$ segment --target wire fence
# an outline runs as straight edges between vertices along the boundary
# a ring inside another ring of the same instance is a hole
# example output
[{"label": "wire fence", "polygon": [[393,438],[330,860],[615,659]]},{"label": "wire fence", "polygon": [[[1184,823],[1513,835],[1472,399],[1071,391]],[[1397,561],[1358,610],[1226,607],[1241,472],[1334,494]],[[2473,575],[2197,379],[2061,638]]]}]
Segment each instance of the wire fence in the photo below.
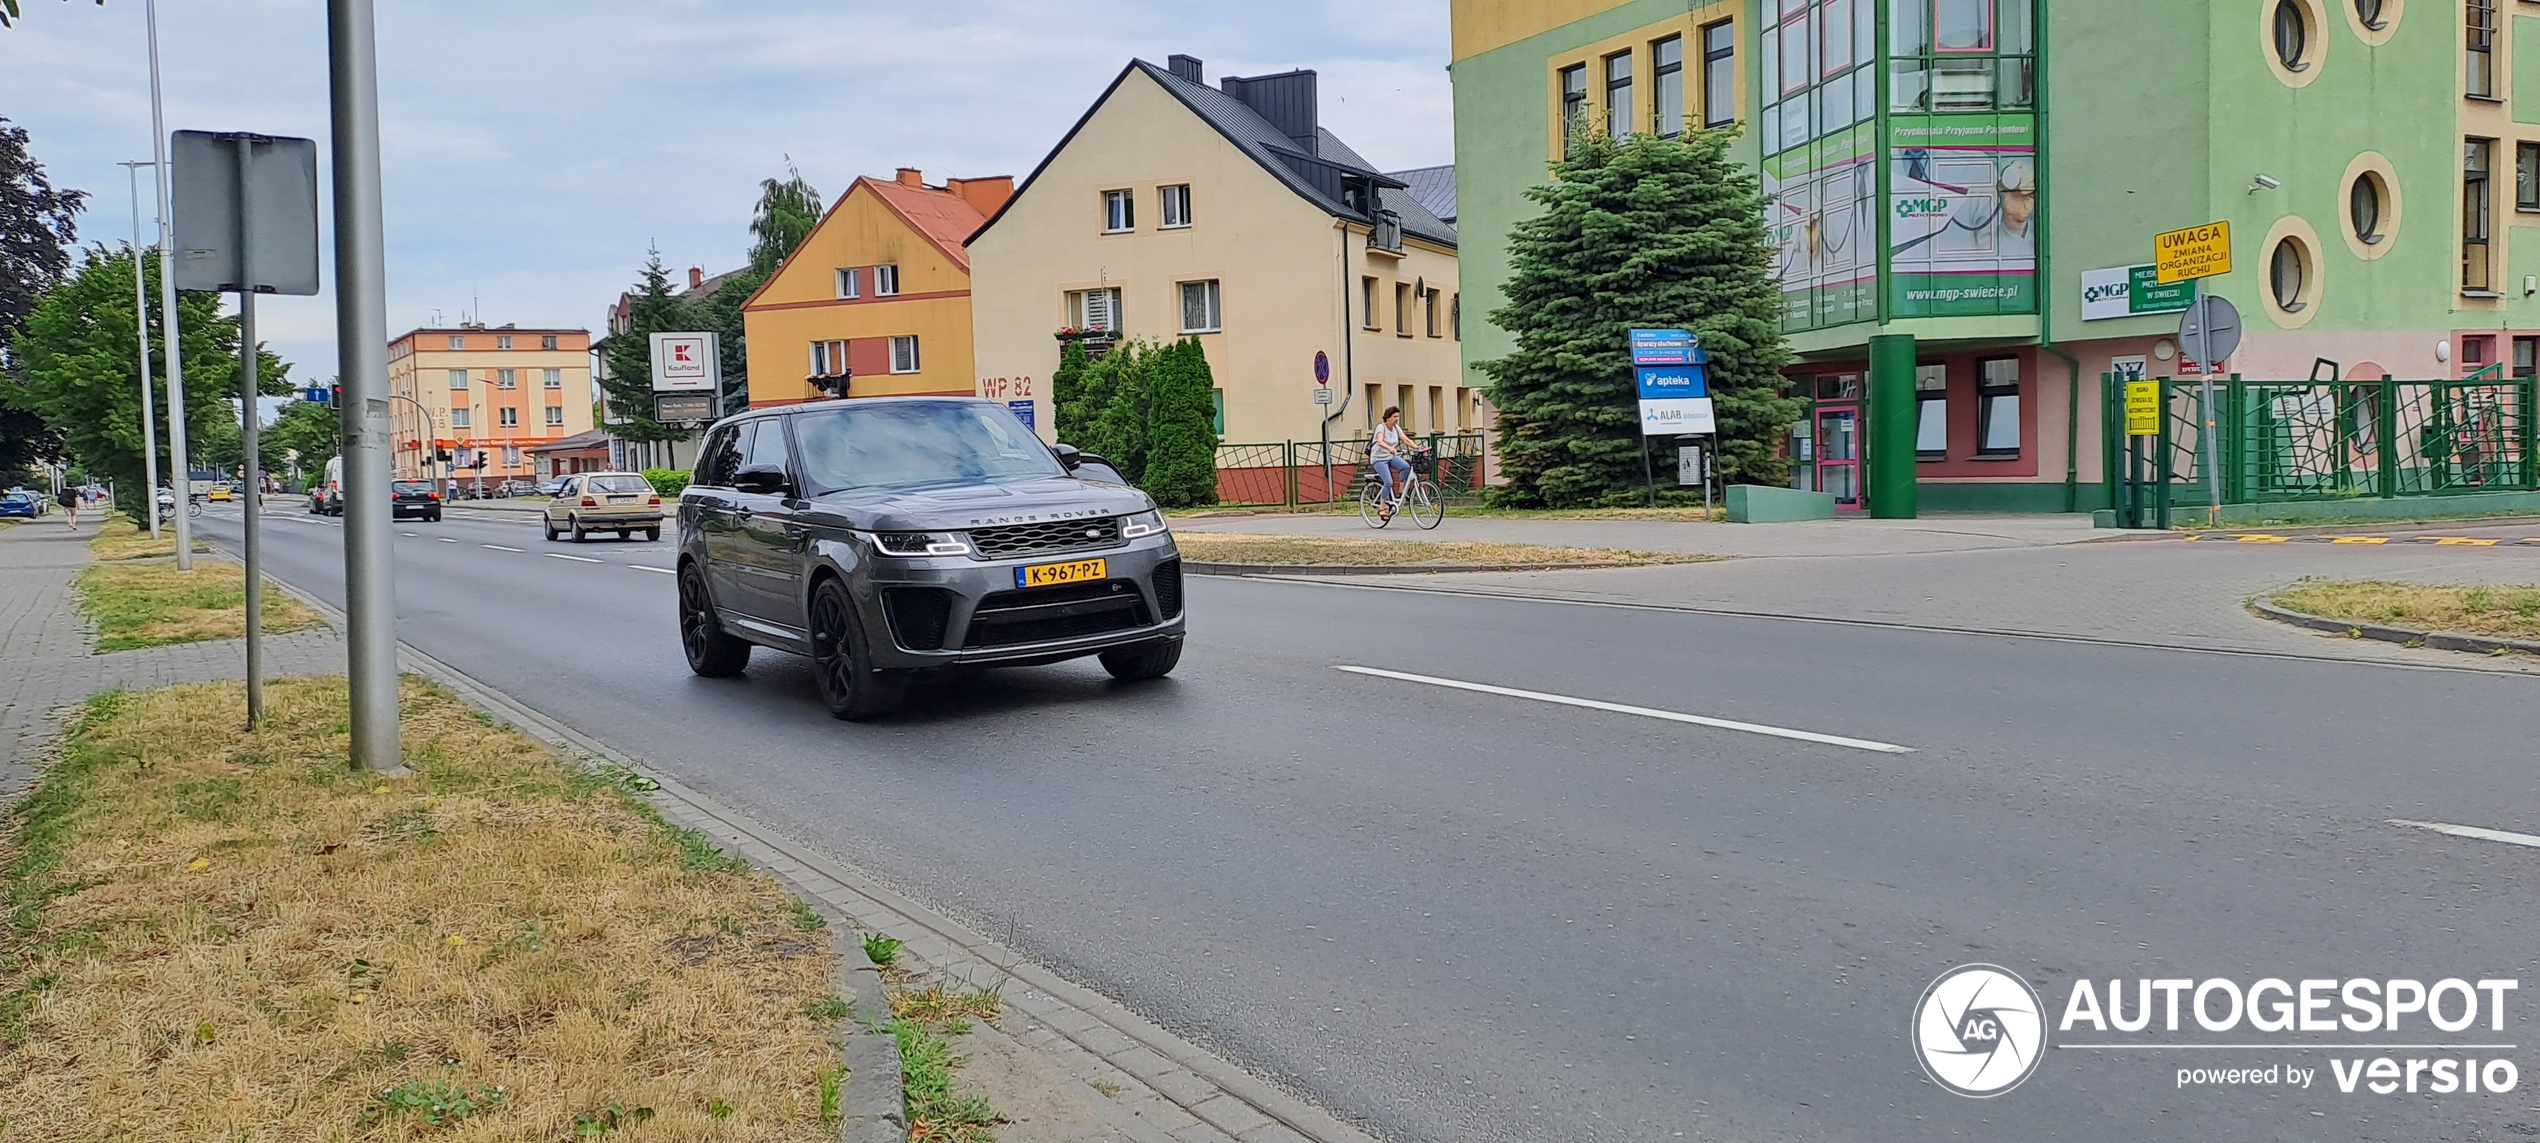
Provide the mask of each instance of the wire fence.
[{"label": "wire fence", "polygon": [[[1354,500],[1356,484],[1367,469],[1367,440],[1301,441],[1220,444],[1217,456],[1219,504],[1223,506],[1286,507],[1342,503]],[[1450,502],[1477,502],[1482,490],[1487,440],[1480,434],[1434,434],[1414,439],[1434,451],[1439,461],[1436,479],[1443,498]]]}]

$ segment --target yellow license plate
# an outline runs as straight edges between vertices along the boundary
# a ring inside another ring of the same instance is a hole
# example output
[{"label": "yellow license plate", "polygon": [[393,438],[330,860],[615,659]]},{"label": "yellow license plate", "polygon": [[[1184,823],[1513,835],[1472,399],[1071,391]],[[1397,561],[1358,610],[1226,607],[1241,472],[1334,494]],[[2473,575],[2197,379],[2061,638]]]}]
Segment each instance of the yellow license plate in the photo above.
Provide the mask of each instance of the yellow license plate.
[{"label": "yellow license plate", "polygon": [[1017,588],[1030,588],[1107,579],[1107,559],[1089,559],[1069,562],[1022,567],[1015,570]]}]

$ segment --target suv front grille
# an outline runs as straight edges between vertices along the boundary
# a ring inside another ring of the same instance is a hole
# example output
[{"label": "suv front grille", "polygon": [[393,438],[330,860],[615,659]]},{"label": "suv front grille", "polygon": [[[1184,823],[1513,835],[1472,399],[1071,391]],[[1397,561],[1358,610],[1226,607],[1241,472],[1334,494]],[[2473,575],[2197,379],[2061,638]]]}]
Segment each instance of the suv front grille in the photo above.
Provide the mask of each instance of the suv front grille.
[{"label": "suv front grille", "polygon": [[1114,547],[1121,543],[1120,517],[1052,521],[1040,523],[972,529],[967,532],[979,555],[990,560]]},{"label": "suv front grille", "polygon": [[964,646],[971,648],[1010,646],[1086,636],[1152,625],[1147,606],[1134,580],[1116,579],[1063,586],[995,592],[983,598],[972,615]]}]

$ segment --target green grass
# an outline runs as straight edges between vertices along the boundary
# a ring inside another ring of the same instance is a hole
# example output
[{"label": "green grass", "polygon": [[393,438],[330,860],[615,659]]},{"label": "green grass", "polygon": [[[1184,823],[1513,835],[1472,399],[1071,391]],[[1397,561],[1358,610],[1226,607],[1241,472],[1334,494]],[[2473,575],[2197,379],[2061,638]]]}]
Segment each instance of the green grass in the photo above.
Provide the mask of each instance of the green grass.
[{"label": "green grass", "polygon": [[862,947],[870,961],[877,967],[889,967],[905,943],[898,939],[888,937],[877,933],[867,936],[862,943]]},{"label": "green grass", "polygon": [[[179,571],[172,563],[134,562],[94,564],[83,571],[74,585],[80,611],[96,624],[98,653],[199,641],[235,638],[245,635],[245,574],[237,564],[204,559],[192,571]],[[321,621],[312,609],[267,583],[263,595],[263,629],[266,634],[278,634],[318,626]]]},{"label": "green grass", "polygon": [[990,1143],[998,1117],[985,1097],[957,1095],[953,1074],[969,1057],[956,1054],[950,1041],[935,1035],[926,1025],[912,1019],[894,1019],[890,1028],[899,1045],[903,1066],[903,1083],[912,1143]]}]

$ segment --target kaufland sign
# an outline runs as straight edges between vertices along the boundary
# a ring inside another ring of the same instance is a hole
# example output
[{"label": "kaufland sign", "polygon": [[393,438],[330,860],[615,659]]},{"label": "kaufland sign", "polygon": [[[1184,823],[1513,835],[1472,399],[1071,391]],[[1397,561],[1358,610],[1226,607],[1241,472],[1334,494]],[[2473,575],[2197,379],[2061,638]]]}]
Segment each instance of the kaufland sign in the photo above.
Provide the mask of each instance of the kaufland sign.
[{"label": "kaufland sign", "polygon": [[716,389],[719,370],[719,349],[716,335],[709,333],[654,333],[650,335],[652,386],[654,392]]}]

